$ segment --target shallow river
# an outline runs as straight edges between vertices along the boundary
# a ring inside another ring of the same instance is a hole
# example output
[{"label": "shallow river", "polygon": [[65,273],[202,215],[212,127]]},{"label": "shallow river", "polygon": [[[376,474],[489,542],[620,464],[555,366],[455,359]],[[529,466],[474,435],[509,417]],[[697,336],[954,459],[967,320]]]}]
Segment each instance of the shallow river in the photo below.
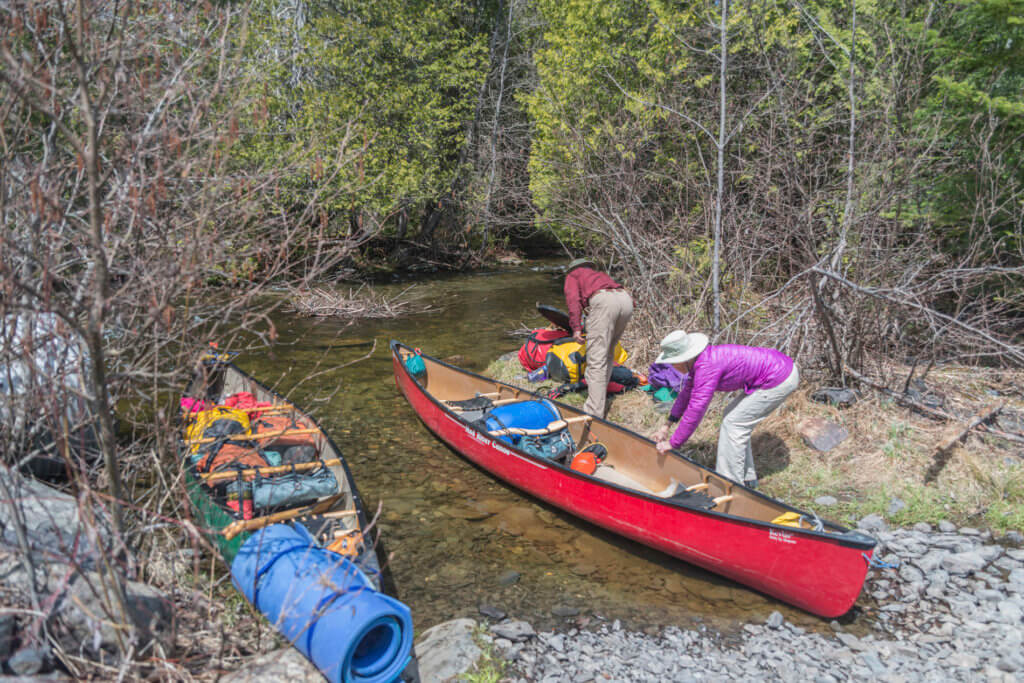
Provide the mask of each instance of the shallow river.
[{"label": "shallow river", "polygon": [[[371,516],[380,504],[384,551],[400,597],[411,607],[418,633],[441,621],[463,616],[478,618],[480,605],[489,605],[543,628],[570,620],[579,623],[618,619],[632,628],[652,630],[671,624],[690,626],[699,621],[730,633],[747,622],[762,622],[776,609],[797,625],[820,630],[823,621],[687,564],[592,526],[503,484],[455,454],[425,428],[395,386],[387,342],[396,338],[436,357],[462,356],[461,365],[480,372],[499,355],[517,349],[522,340],[509,335],[511,329],[544,325],[534,308],[536,301],[563,306],[560,272],[548,264],[483,273],[417,279],[410,293],[438,310],[381,321],[347,321],[309,318],[283,313],[274,316],[279,336],[271,355],[244,354],[238,364],[313,413],[345,453]],[[377,291],[393,297],[413,283],[406,281],[376,286]],[[378,345],[370,358],[342,367],[337,366],[364,357],[375,339]]]}]

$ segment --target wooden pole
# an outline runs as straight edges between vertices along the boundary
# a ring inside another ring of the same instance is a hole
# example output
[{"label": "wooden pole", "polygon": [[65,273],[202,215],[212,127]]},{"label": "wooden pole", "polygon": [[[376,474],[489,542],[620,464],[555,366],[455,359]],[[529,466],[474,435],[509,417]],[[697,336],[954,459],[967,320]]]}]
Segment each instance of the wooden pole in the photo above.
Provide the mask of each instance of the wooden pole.
[{"label": "wooden pole", "polygon": [[254,434],[240,434],[230,435],[226,437],[219,437],[185,441],[185,445],[198,445],[212,443],[220,439],[235,441],[260,440],[285,436],[295,436],[309,434],[320,433],[320,430],[316,428],[308,428],[306,429],[280,430],[269,432]]},{"label": "wooden pole", "polygon": [[201,475],[206,484],[226,479],[234,479],[240,475],[244,477],[258,474],[262,476],[283,473],[313,469],[321,465],[328,467],[341,465],[341,459],[333,459],[325,461],[315,461],[291,465],[272,466],[242,470],[208,473]]},{"label": "wooden pole", "polygon": [[280,512],[267,516],[260,517],[249,520],[237,520],[221,530],[221,534],[229,541],[240,533],[247,531],[254,531],[270,525],[303,516],[315,516],[329,511],[332,506],[344,497],[347,493],[341,492],[312,505]]}]

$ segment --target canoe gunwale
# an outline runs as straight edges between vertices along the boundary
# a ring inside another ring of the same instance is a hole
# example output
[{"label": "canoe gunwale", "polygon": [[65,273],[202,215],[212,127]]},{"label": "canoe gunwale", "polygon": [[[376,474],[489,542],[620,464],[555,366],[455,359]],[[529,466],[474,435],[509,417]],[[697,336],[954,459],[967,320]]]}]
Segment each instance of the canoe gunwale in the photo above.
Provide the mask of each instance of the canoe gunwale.
[{"label": "canoe gunwale", "polygon": [[[837,530],[831,533],[775,524],[770,522],[714,510],[706,510],[687,506],[653,495],[580,473],[562,464],[532,455],[462,420],[458,414],[427,390],[425,386],[406,370],[403,363],[399,362],[403,373],[420,391],[426,398],[449,417],[464,426],[473,429],[492,444],[515,451],[517,456],[528,459],[539,466],[556,469],[559,473],[612,490],[617,494],[643,499],[665,507],[693,514],[721,519],[735,523],[748,524],[768,530],[776,530],[863,551],[872,551],[878,543],[875,539],[856,530],[831,522],[822,521]],[[502,386],[533,398],[540,398],[550,401],[558,406],[585,415],[581,410],[526,389],[469,371],[424,354],[432,362],[482,381]],[[752,495],[793,512],[808,515],[808,511],[800,509],[736,482],[732,482],[734,488],[742,489],[745,495]],[[649,439],[625,427],[594,416],[590,416],[595,421],[651,444]],[[671,454],[712,475],[719,476],[712,470],[672,449]],[[407,345],[392,339],[389,344],[393,358],[401,360],[399,349],[415,350]]]}]

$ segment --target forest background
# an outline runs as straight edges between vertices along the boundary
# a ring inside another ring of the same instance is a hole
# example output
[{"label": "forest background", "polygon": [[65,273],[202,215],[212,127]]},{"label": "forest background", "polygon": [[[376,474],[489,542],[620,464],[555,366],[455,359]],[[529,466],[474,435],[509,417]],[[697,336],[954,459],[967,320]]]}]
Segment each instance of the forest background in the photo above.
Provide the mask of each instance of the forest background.
[{"label": "forest background", "polygon": [[[912,375],[949,361],[998,369],[1024,363],[1024,0],[722,0],[690,2],[553,0],[153,2],[14,0],[0,5],[0,310],[8,353],[28,353],[11,321],[46,312],[60,320],[53,333],[83,345],[82,383],[70,397],[55,395],[52,382],[24,401],[25,412],[45,418],[4,424],[4,453],[23,452],[40,434],[95,433],[102,472],[82,466],[77,489],[109,506],[119,533],[138,528],[177,505],[171,486],[162,497],[137,494],[175,460],[174,414],[165,400],[182,386],[197,339],[231,332],[273,341],[264,294],[398,270],[469,269],[520,254],[555,253],[596,257],[628,286],[642,305],[631,331],[641,356],[667,327],[707,328],[720,340],[777,346],[831,382],[865,380],[906,391]],[[85,404],[83,423],[68,427],[61,400]]]}]

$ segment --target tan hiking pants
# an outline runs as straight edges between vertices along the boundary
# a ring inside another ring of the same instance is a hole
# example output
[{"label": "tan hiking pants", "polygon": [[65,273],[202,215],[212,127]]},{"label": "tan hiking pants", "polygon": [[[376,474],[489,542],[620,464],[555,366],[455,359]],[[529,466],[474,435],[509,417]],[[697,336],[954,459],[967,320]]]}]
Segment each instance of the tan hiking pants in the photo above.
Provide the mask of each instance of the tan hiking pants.
[{"label": "tan hiking pants", "polygon": [[588,387],[588,394],[583,409],[586,413],[604,418],[606,410],[607,387],[614,363],[614,349],[633,313],[633,301],[628,293],[620,288],[612,290],[600,290],[590,297],[586,323],[587,343],[585,377]]},{"label": "tan hiking pants", "polygon": [[740,483],[757,479],[751,448],[751,435],[754,428],[771,413],[797,388],[799,381],[799,374],[795,364],[790,374],[780,385],[769,389],[760,389],[748,394],[742,392],[726,407],[720,429],[717,451],[716,471],[727,478]]}]

